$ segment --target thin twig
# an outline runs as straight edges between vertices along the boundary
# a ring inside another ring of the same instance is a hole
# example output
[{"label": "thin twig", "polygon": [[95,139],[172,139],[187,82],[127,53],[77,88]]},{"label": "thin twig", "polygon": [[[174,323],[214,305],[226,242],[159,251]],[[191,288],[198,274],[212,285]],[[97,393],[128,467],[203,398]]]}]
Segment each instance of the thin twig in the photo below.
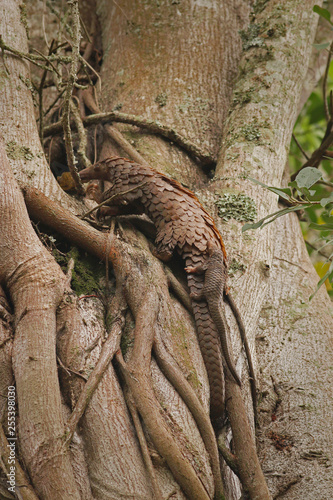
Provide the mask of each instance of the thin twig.
[{"label": "thin twig", "polygon": [[[59,24],[57,34],[58,32],[57,39],[57,50],[65,46],[64,42],[62,42],[62,35],[63,27],[67,22],[68,17],[69,15],[70,9],[67,9],[63,14],[62,12],[60,16],[58,13],[54,8],[50,2],[47,2],[50,9],[58,18],[59,20]],[[60,88],[61,83],[62,85],[62,77],[58,79],[57,87],[59,91]],[[60,68],[60,61],[58,61],[58,68]],[[62,3],[61,8],[64,7]]]},{"label": "thin twig", "polygon": [[137,150],[137,149],[133,147],[120,131],[119,129],[112,125],[108,123],[104,125],[104,131],[126,154],[130,158],[134,161],[140,164],[144,165],[148,165],[147,162]]},{"label": "thin twig", "polygon": [[[90,85],[95,85],[93,84],[97,81],[97,77],[94,75],[78,75],[76,83],[76,85],[80,85],[82,87]],[[44,88],[52,87],[56,87],[58,85],[51,79],[47,79],[44,84]],[[64,85],[60,83],[61,84],[57,87]]]},{"label": "thin twig", "polygon": [[[83,65],[83,67],[88,66],[88,67],[95,75],[96,76],[99,83],[99,90],[101,90],[102,85],[101,78],[97,71],[80,55],[79,58]],[[90,74],[86,73],[88,77],[90,76],[88,75]]]},{"label": "thin twig", "polygon": [[88,168],[91,164],[90,160],[87,158],[86,154],[87,142],[86,131],[84,128],[81,117],[79,111],[77,107],[74,103],[72,99],[70,101],[70,110],[72,114],[75,123],[79,138],[77,152],[78,157],[79,157],[84,168]]},{"label": "thin twig", "polygon": [[[34,51],[40,55],[42,59],[46,61],[46,63],[50,65],[53,69],[55,73],[59,76],[60,76],[60,74],[50,59],[35,48],[33,48]],[[53,39],[49,50],[49,57],[52,53],[52,51]]]},{"label": "thin twig", "polygon": [[234,300],[232,295],[229,290],[228,294],[224,293],[224,298],[228,301],[234,317],[237,323],[242,342],[244,346],[245,351],[249,369],[249,379],[251,391],[253,407],[255,424],[259,423],[258,422],[257,407],[257,388],[255,372],[250,349],[247,338],[244,324],[239,310]]},{"label": "thin twig", "polygon": [[[305,239],[304,242],[305,240],[306,245],[313,249],[316,252],[322,256],[326,259],[328,259],[328,255],[327,255],[323,252],[310,242],[309,241]],[[321,248],[323,248],[322,246]]]},{"label": "thin twig", "polygon": [[48,42],[45,27],[45,17],[46,5],[46,1],[44,0],[43,5],[42,25],[42,29],[45,42],[46,45],[49,50],[50,46]]},{"label": "thin twig", "polygon": [[87,38],[89,43],[91,43],[91,39],[84,22],[80,14],[80,22],[84,32]]},{"label": "thin twig", "polygon": [[74,374],[79,377],[83,379],[86,383],[88,379],[84,374],[82,374],[79,372],[69,368],[64,365],[59,356],[57,356],[57,361],[59,365],[67,374],[68,375]]},{"label": "thin twig", "polygon": [[[80,74],[82,67],[86,75],[88,80],[91,87],[93,86],[93,83],[90,75],[88,71],[87,70],[87,61],[89,61],[94,49],[94,39],[96,27],[96,18],[94,15],[93,17],[90,30],[92,34],[92,39],[90,36],[81,18],[81,21],[83,24],[84,29],[87,37],[89,41],[88,42],[82,56],[81,62],[81,66],[79,72]],[[96,77],[96,74],[99,79],[100,79],[99,73],[95,72],[94,73]],[[86,116],[83,113],[82,116]]]},{"label": "thin twig", "polygon": [[322,180],[318,180],[317,183],[323,185],[327,186],[328,187],[333,188],[333,183]]},{"label": "thin twig", "polygon": [[97,161],[97,126],[96,124],[94,131],[94,165]]},{"label": "thin twig", "polygon": [[[41,143],[43,144],[43,130],[44,126],[43,101],[43,92],[45,80],[47,75],[48,71],[45,69],[41,78],[38,90],[39,98],[39,134]],[[54,41],[53,39],[49,48],[49,55],[52,53],[54,45]],[[55,69],[51,62],[50,63],[56,72],[57,73],[56,67]]]},{"label": "thin twig", "polygon": [[46,116],[51,110],[55,105],[61,97],[62,97],[66,90],[66,88],[64,88],[58,95],[45,112],[44,116]]},{"label": "thin twig", "polygon": [[315,168],[319,166],[320,162],[326,151],[330,146],[333,141],[333,134],[332,127],[333,123],[330,119],[329,121],[325,135],[321,144],[313,153],[309,159],[304,163],[300,169],[291,176],[291,180],[295,180],[296,177],[300,171],[307,167],[311,166]]},{"label": "thin twig", "polygon": [[[48,61],[46,62],[51,63],[51,58],[47,58],[47,56],[36,56],[33,54],[26,54],[8,46],[9,45],[5,44],[0,34],[0,49],[2,50],[3,56],[5,51],[6,51],[22,59],[25,59],[35,65],[43,69],[48,71],[52,71],[54,69],[47,66],[36,61],[45,60],[46,57]],[[70,62],[70,58],[65,58],[68,60],[65,62]],[[8,67],[7,70],[8,72]]]},{"label": "thin twig", "polygon": [[297,139],[294,133],[293,132],[292,137],[293,139],[300,150],[305,158],[306,158],[308,161],[309,157],[302,147],[298,140]]},{"label": "thin twig", "polygon": [[132,25],[132,22],[126,14],[126,13],[122,7],[115,1],[117,0],[113,0],[113,3],[117,6],[124,16],[130,25],[131,23]]},{"label": "thin twig", "polygon": [[331,42],[330,47],[328,53],[327,61],[324,75],[323,80],[323,94],[324,108],[327,122],[330,118],[330,114],[329,107],[327,101],[327,82],[330,64],[333,51],[333,42]]},{"label": "thin twig", "polygon": [[[126,154],[130,158],[140,164],[147,165],[147,163],[141,155],[129,142],[117,128],[109,124],[105,124],[104,129],[106,133]],[[94,114],[99,114],[100,110],[97,103],[97,97],[96,86],[95,86],[82,93],[83,100],[86,107]],[[93,97],[91,90],[95,91]]]}]

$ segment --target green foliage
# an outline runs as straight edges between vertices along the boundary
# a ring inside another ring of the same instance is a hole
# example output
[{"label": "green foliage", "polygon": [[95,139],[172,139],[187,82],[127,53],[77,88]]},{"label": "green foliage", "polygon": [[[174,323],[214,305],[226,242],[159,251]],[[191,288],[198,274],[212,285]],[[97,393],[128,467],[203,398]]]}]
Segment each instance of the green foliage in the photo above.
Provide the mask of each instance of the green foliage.
[{"label": "green foliage", "polygon": [[[261,219],[255,223],[248,223],[243,226],[242,231],[246,231],[250,229],[256,229],[260,227],[264,227],[278,218],[289,213],[309,208],[313,203],[317,204],[319,203],[310,199],[315,194],[315,190],[309,190],[318,179],[315,173],[319,173],[321,175],[319,171],[310,167],[307,167],[298,174],[295,181],[289,183],[290,188],[278,188],[266,185],[263,183],[254,179],[250,178],[251,181],[264,187],[279,196],[290,204],[290,206],[268,215]],[[295,198],[292,188],[295,188],[299,198]]]},{"label": "green foliage", "polygon": [[[331,215],[333,212],[333,193],[329,193],[329,197],[318,199],[317,189],[309,189],[317,186],[317,183],[321,181],[323,177],[322,173],[318,169],[311,167],[306,167],[299,172],[294,181],[288,183],[289,188],[279,188],[267,185],[254,179],[249,179],[253,182],[260,185],[276,194],[282,199],[286,201],[289,206],[265,217],[254,223],[248,223],[243,226],[242,232],[252,229],[262,228],[274,221],[278,218],[289,213],[302,210],[317,209],[320,207],[318,218],[323,222],[319,223],[313,222],[308,224],[308,229],[312,229],[319,232],[319,238],[325,243],[321,248],[333,244],[333,218]],[[317,291],[327,279],[331,284],[333,281],[333,253],[321,264],[330,264],[328,265],[322,265],[317,268],[321,270],[321,278],[317,286]],[[314,297],[313,293],[310,298]],[[329,185],[333,188],[333,184]]]}]

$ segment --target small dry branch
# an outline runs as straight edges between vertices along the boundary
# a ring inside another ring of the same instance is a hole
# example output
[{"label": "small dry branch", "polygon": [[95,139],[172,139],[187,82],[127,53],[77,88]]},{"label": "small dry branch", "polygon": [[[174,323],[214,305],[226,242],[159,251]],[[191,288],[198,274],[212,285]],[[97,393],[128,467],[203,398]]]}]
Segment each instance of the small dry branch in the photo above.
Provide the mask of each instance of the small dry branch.
[{"label": "small dry branch", "polygon": [[84,194],[84,189],[77,170],[71,133],[71,121],[70,116],[72,105],[72,94],[77,77],[80,52],[80,38],[81,40],[78,0],[74,0],[71,2],[73,18],[73,34],[72,59],[66,91],[63,104],[63,113],[61,122],[64,134],[65,143],[67,158],[67,163],[75,184],[77,190],[79,194]]}]

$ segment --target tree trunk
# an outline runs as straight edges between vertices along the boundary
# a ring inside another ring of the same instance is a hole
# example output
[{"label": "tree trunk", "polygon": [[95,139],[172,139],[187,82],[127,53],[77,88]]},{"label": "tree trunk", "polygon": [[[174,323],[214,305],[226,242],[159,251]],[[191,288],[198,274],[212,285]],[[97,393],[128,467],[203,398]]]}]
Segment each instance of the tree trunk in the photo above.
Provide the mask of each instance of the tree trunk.
[{"label": "tree trunk", "polygon": [[[258,434],[260,454],[268,482],[274,496],[293,499],[307,497],[330,498],[332,494],[332,471],[327,467],[332,455],[332,432],[323,429],[328,425],[332,430],[332,411],[327,409],[327,394],[332,395],[332,385],[329,375],[332,356],[332,330],[331,303],[323,287],[310,303],[309,296],[314,292],[318,278],[309,259],[296,215],[290,215],[252,234],[245,233],[235,244],[235,224],[228,228],[224,225],[223,234],[247,272],[237,280],[237,300],[257,354],[262,399],[259,407],[260,427]],[[277,210],[277,196],[243,179],[245,174],[269,185],[281,186],[285,178],[285,168],[292,129],[297,116],[317,21],[311,12],[313,2],[270,2],[266,9],[257,14],[255,21],[259,27],[269,20],[267,28],[272,30],[273,39],[263,45],[257,39],[251,47],[251,41],[245,37],[246,50],[240,63],[241,75],[235,87],[236,103],[230,116],[215,179],[221,178],[220,188],[233,193],[246,192],[256,203],[259,218]]]},{"label": "tree trunk", "polygon": [[[228,308],[227,313],[237,370],[242,372],[242,395],[257,442],[260,461],[273,498],[333,498],[332,473],[332,380],[329,376],[332,356],[332,329],[331,304],[323,288],[309,304],[318,279],[308,257],[296,215],[284,217],[262,231],[241,234],[241,226],[255,205],[258,218],[276,210],[277,197],[251,183],[246,176],[277,186],[284,182],[287,152],[307,73],[317,24],[312,1],[272,1],[257,4],[251,15],[248,2],[200,2],[196,1],[146,2],[82,1],[81,14],[87,30],[94,31],[94,44],[102,43],[101,85],[95,84],[100,111],[118,110],[167,125],[219,160],[212,180],[211,167],[203,167],[174,143],[133,125],[105,124],[97,158],[131,155],[190,187],[214,217],[227,247],[229,260],[239,266],[230,283],[245,324],[259,384],[259,427],[255,430],[247,368],[236,323]],[[166,267],[151,254],[152,245],[130,222],[120,221],[116,234],[99,233],[41,198],[27,186],[39,188],[50,199],[77,214],[86,211],[83,203],[63,192],[50,171],[39,140],[29,82],[29,64],[6,51],[0,60],[1,114],[0,133],[4,141],[1,151],[0,202],[1,211],[0,276],[4,299],[0,301],[0,324],[1,393],[5,395],[15,376],[19,417],[17,459],[28,472],[34,490],[41,499],[192,498],[205,499],[222,496],[216,444],[209,421],[209,386],[191,314],[180,302],[177,282],[170,293]],[[41,220],[93,254],[112,263],[115,279],[115,296],[77,298],[69,289],[70,271],[67,278],[32,230],[16,180],[24,190],[31,217]],[[18,1],[3,1],[0,10],[1,35],[6,45],[28,53],[23,10]],[[44,39],[57,38],[58,20],[32,2],[27,8],[32,37],[30,44],[47,54]],[[220,457],[225,499],[241,498],[240,482]],[[223,203],[225,193],[233,200],[241,192],[243,206],[228,204],[229,222],[219,217],[215,203]],[[183,265],[174,257],[170,267],[181,283],[184,279]],[[8,316],[9,302],[14,316],[12,341]],[[4,431],[7,419],[6,406],[0,406]],[[0,498],[10,498],[3,480]],[[269,498],[263,494],[251,493],[251,498]],[[53,7],[61,11],[61,1]]]}]

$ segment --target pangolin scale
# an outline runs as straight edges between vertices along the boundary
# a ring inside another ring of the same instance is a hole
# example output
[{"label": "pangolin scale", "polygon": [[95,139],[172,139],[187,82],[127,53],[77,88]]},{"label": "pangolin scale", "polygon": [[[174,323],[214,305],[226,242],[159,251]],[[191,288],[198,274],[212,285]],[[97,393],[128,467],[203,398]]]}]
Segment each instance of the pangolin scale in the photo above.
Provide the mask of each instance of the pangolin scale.
[{"label": "pangolin scale", "polygon": [[[204,263],[207,257],[208,245],[214,246],[222,252],[224,263],[226,267],[226,251],[220,234],[216,227],[212,218],[202,206],[193,193],[179,183],[156,171],[147,166],[137,164],[127,159],[119,157],[111,157],[96,164],[80,172],[81,179],[85,181],[96,179],[103,179],[112,183],[112,187],[102,195],[104,199],[116,195],[109,204],[113,206],[128,205],[137,212],[146,213],[156,226],[156,254],[160,259],[165,261],[169,260],[175,249],[183,257],[186,267],[195,267]],[[210,389],[210,411],[212,420],[222,417],[224,410],[224,379],[223,360],[219,333],[209,311],[207,302],[204,298],[200,300],[192,300],[193,311],[196,324],[199,343],[209,379]],[[188,274],[187,278],[190,291],[194,296],[200,294],[204,285],[204,276],[200,274]]]}]

